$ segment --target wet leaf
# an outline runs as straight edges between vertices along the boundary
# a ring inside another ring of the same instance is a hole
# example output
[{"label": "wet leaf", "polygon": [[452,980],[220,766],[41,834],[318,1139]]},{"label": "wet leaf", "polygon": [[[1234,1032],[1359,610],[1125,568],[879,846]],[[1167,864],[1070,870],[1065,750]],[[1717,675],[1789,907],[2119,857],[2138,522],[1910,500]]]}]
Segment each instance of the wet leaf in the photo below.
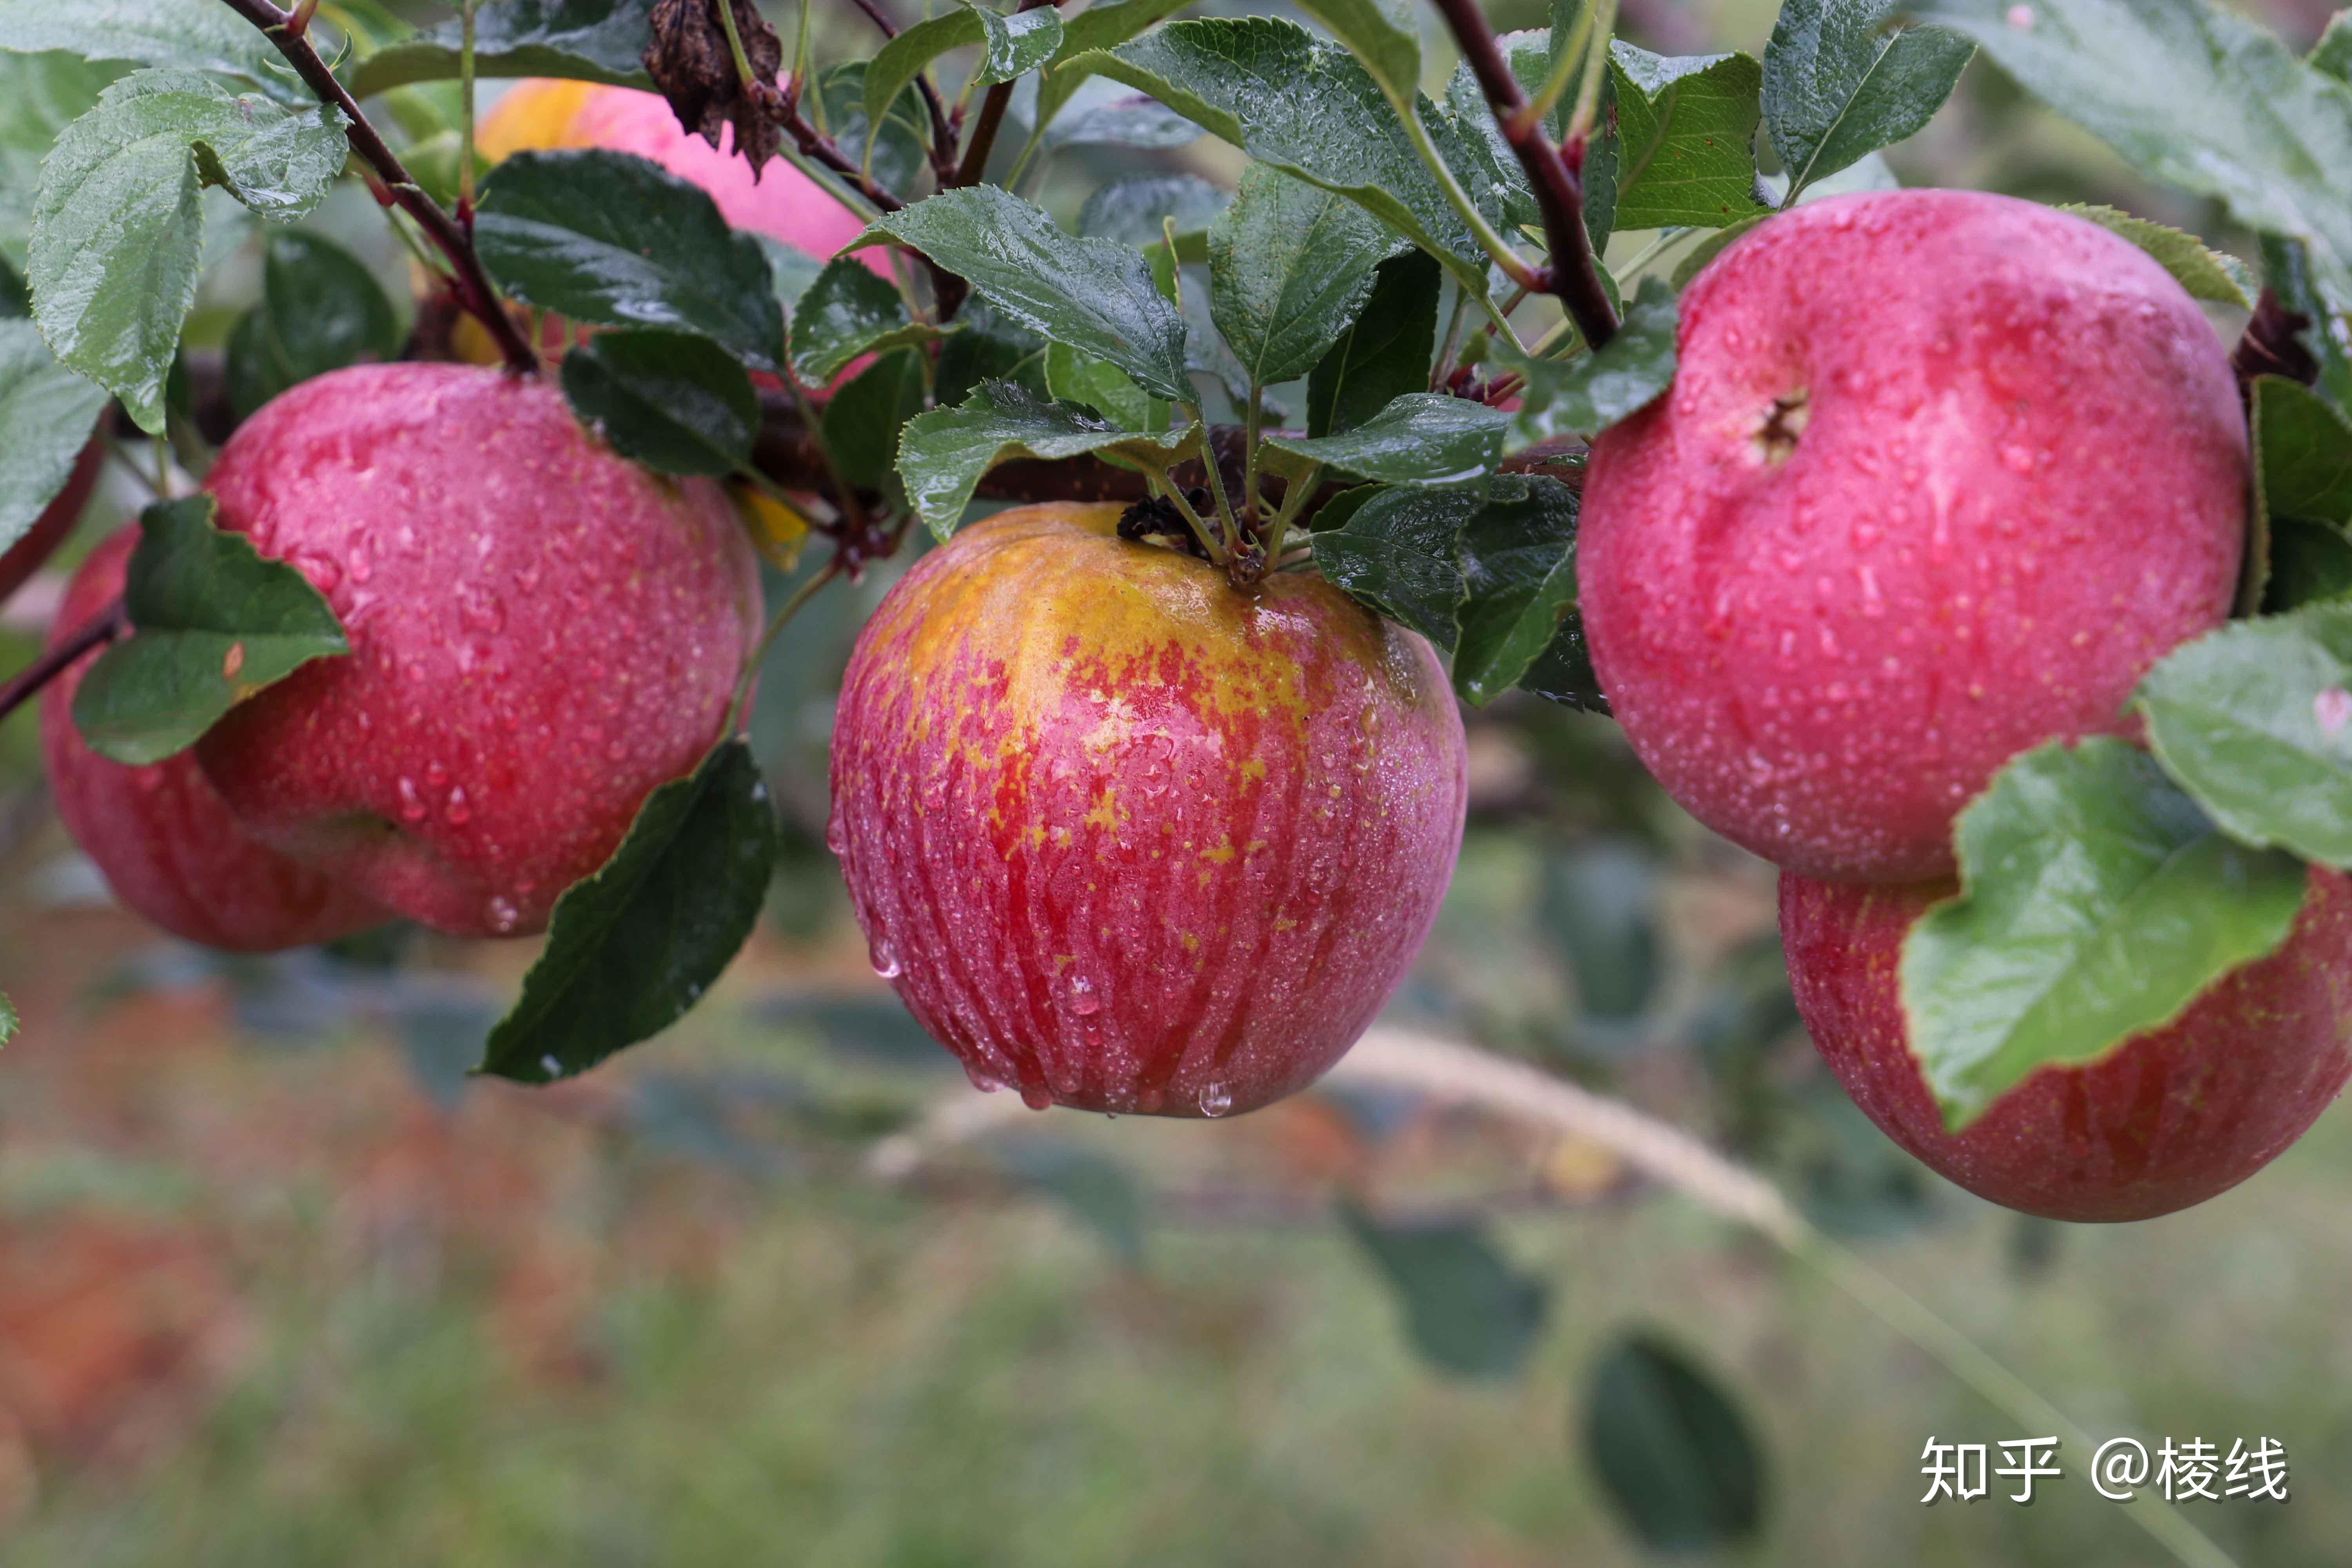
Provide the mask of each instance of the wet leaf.
[{"label": "wet leaf", "polygon": [[[26,254],[42,163],[66,126],[93,107],[104,88],[125,72],[121,65],[89,61],[64,52],[29,55],[0,52],[0,257],[21,266]],[[29,314],[29,305],[15,313]]]},{"label": "wet leaf", "polygon": [[1312,370],[1362,309],[1373,288],[1375,269],[1401,243],[1352,202],[1265,164],[1253,163],[1244,170],[1235,199],[1214,221],[1208,235],[1212,319],[1253,385],[1263,387],[1289,381]]},{"label": "wet leaf", "polygon": [[601,333],[566,353],[561,371],[562,384],[576,416],[593,424],[613,450],[661,474],[724,476],[748,464],[761,418],[758,398],[748,375],[733,357],[708,339],[683,333],[620,331]]},{"label": "wet leaf", "polygon": [[868,120],[880,120],[898,97],[938,55],[957,47],[982,45],[982,56],[974,79],[982,85],[1013,80],[1053,58],[1063,43],[1063,25],[1058,12],[1049,5],[1005,16],[978,5],[966,3],[902,30],[875,55],[866,74],[864,104]]},{"label": "wet leaf", "polygon": [[1486,504],[1464,525],[1457,543],[1465,593],[1460,608],[1452,678],[1457,693],[1473,705],[1484,706],[1517,683],[1575,614],[1577,592],[1575,560],[1578,494],[1555,479],[1503,476],[1489,485]]},{"label": "wet leaf", "polygon": [[1620,332],[1600,350],[1570,360],[1533,359],[1507,351],[1497,358],[1498,365],[1524,375],[1528,380],[1513,426],[1514,444],[1530,445],[1567,432],[1593,436],[1648,405],[1670,387],[1675,374],[1678,300],[1674,291],[1661,278],[1645,276],[1623,318]]},{"label": "wet leaf", "polygon": [[996,464],[1018,458],[1056,460],[1096,452],[1143,469],[1164,471],[1192,436],[1190,430],[1157,434],[1123,430],[1074,405],[1043,398],[1002,381],[982,384],[960,407],[936,409],[910,420],[898,446],[898,471],[916,511],[936,536],[944,541],[954,531],[981,479]]},{"label": "wet leaf", "polygon": [[1550,1293],[1545,1282],[1518,1271],[1498,1251],[1482,1225],[1462,1221],[1395,1223],[1381,1220],[1351,1204],[1341,1206],[1341,1219],[1397,1297],[1412,1347],[1432,1367],[1454,1376],[1475,1379],[1508,1379],[1522,1368],[1543,1327]]},{"label": "wet leaf", "polygon": [[2070,747],[2053,742],[2016,757],[1958,818],[1955,839],[1964,893],[1930,910],[1906,935],[1899,970],[1912,1049],[1950,1128],[1960,1131],[2010,1088],[2041,1067],[2093,1062],[2128,1037],[2169,1023],[2216,979],[2275,950],[2285,939],[2304,896],[2305,869],[2293,856],[2236,844],[2141,751],[2123,741],[2100,736]]},{"label": "wet leaf", "polygon": [[1759,120],[1760,65],[1745,54],[1673,58],[1657,56],[1620,40],[1612,45],[1612,75],[1619,142],[1614,222],[1620,231],[1672,226],[1723,226],[1763,211],[1757,196],[1752,140]]},{"label": "wet leaf", "polygon": [[946,334],[938,326],[912,321],[896,288],[852,257],[830,260],[797,300],[790,322],[792,371],[804,386],[823,387],[860,355],[934,340]]},{"label": "wet leaf", "polygon": [[1160,242],[1163,220],[1172,220],[1180,235],[1204,231],[1232,200],[1232,195],[1194,175],[1129,175],[1106,184],[1090,194],[1080,212],[1077,232],[1083,236],[1106,237],[1139,247]]},{"label": "wet leaf", "polygon": [[264,299],[241,318],[228,343],[226,371],[231,405],[242,418],[295,384],[365,359],[390,360],[400,349],[400,326],[392,303],[367,268],[349,252],[316,235],[297,232],[270,237],[265,250]]},{"label": "wet leaf", "polygon": [[340,174],[347,153],[340,112],[317,107],[289,111],[263,98],[236,94],[208,77],[186,70],[137,72],[107,87],[96,106],[68,127],[43,165],[26,271],[42,334],[61,362],[117,395],[142,430],[160,435],[164,425],[163,386],[194,291],[204,247],[199,193],[204,185],[222,185],[251,210],[274,221],[289,221],[310,211]]},{"label": "wet leaf", "polygon": [[[476,17],[476,71],[482,78],[557,78],[644,89],[652,85],[641,59],[653,37],[648,19],[652,0],[503,0],[479,8]],[[460,75],[462,24],[453,19],[415,37],[391,44],[363,57],[352,69],[349,80],[355,97],[364,99],[410,83],[455,79]]]},{"label": "wet leaf", "polygon": [[1457,615],[1465,589],[1458,542],[1462,531],[1486,502],[1476,489],[1422,490],[1398,487],[1371,490],[1336,528],[1318,526],[1311,541],[1317,570],[1328,580],[1376,610],[1423,634],[1442,650],[1451,651],[1459,634]]},{"label": "wet leaf", "polygon": [[2192,235],[2126,214],[2111,206],[2085,204],[2064,204],[2058,208],[2105,227],[2134,244],[2163,266],[2191,297],[2252,310],[2260,287],[2251,268],[2236,258],[2209,248]]},{"label": "wet leaf", "polygon": [[661,785],[646,799],[622,845],[599,870],[566,890],[555,906],[545,947],[525,978],[520,997],[490,1034],[478,1072],[529,1083],[544,1083],[583,1072],[616,1051],[657,1034],[691,1008],[727,966],[751,932],[768,887],[780,837],[775,812],[746,742],[731,739],[714,748],[689,775]]},{"label": "wet leaf", "polygon": [[1182,316],[1154,289],[1144,258],[1131,247],[1109,240],[1074,237],[1061,231],[1043,210],[998,187],[982,185],[947,192],[876,220],[867,236],[895,237],[965,279],[1005,319],[1118,366],[1151,395],[1183,404],[1195,400],[1185,368],[1185,327]]},{"label": "wet leaf", "polygon": [[580,322],[694,332],[709,337],[753,368],[778,371],[784,332],[772,268],[757,239],[730,228],[708,193],[642,157],[600,149],[518,153],[501,163],[490,176],[476,222],[477,248],[495,280],[518,299]]},{"label": "wet leaf", "polygon": [[216,72],[242,79],[283,99],[310,103],[309,90],[289,79],[281,56],[260,31],[224,5],[195,0],[90,0],[65,5],[50,0],[0,0],[0,52],[60,51],[89,61],[119,61],[197,72]]},{"label": "wet leaf", "polygon": [[1648,1549],[1664,1552],[1707,1552],[1754,1539],[1760,1531],[1766,1486],[1764,1460],[1747,1419],[1732,1397],[1693,1359],[1655,1333],[1637,1331],[1622,1336],[1603,1351],[1593,1370],[1585,1402],[1582,1425],[1588,1455],[1608,1497],[1622,1521]]},{"label": "wet leaf", "polygon": [[1317,437],[1349,431],[1375,416],[1398,396],[1428,388],[1443,282],[1437,262],[1420,251],[1410,251],[1380,263],[1372,289],[1364,305],[1310,373],[1307,400],[1307,434]]},{"label": "wet leaf", "polygon": [[1790,175],[1790,195],[1923,129],[1949,95],[1975,50],[1966,40],[1937,29],[1904,26],[1897,18],[1900,0],[1788,0],[1780,11],[1762,60],[1761,105],[1774,149]]},{"label": "wet leaf", "polygon": [[295,566],[260,557],[245,536],[215,528],[213,498],[201,494],[147,506],[140,520],[141,538],[128,563],[124,604],[136,635],[107,648],[85,673],[71,703],[75,725],[91,750],[135,766],[158,762],[193,745],[228,709],[317,658],[346,655],[351,649],[332,609]]},{"label": "wet leaf", "polygon": [[1503,440],[1512,416],[1479,403],[1439,394],[1414,392],[1393,398],[1378,415],[1349,431],[1320,437],[1268,436],[1268,445],[1372,480],[1423,488],[1444,488],[1465,484],[1491,474],[1501,457]]}]

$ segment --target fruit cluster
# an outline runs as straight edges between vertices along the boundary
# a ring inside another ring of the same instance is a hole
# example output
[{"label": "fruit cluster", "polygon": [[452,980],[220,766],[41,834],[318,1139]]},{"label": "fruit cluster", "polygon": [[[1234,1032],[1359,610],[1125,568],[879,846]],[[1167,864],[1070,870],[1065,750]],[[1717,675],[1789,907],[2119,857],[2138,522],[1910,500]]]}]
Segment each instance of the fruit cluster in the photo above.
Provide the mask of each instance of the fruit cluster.
[{"label": "fruit cluster", "polygon": [[2144,1218],[2200,1201],[2246,1177],[2305,1129],[2352,1073],[2352,924],[2344,878],[2317,868],[2290,940],[2165,1023],[2082,1065],[2041,1067],[1959,1132],[1948,1129],[1912,1050],[1898,976],[1906,935],[1924,912],[1955,895],[1954,819],[2014,756],[2046,742],[2137,734],[2126,704],[2155,662],[2231,616],[2247,538],[2248,430],[2227,353],[2201,310],[2168,272],[2136,247],[2083,218],[2000,195],[1922,190],[1825,199],[1776,218],[1721,254],[1682,296],[1677,375],[1668,395],[1599,437],[1592,453],[1579,539],[1580,605],[1596,669],[1632,746],[1675,799],[1711,828],[1781,867],[1780,924],[1797,1003],[1822,1053],[1860,1107],[1902,1146],[1965,1186],[2006,1205],[2070,1220]]}]

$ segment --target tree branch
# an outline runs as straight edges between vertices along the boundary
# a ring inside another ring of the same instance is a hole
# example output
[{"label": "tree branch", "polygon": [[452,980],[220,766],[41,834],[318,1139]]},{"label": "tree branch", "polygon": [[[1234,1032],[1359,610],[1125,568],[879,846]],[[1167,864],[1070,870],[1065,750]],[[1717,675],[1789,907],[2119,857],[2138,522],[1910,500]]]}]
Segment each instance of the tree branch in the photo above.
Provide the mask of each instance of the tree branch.
[{"label": "tree branch", "polygon": [[1620,323],[1606,290],[1584,222],[1580,150],[1574,157],[1551,143],[1537,119],[1526,113],[1528,102],[1476,0],[1433,0],[1490,105],[1500,131],[1527,173],[1543,221],[1549,258],[1538,280],[1540,290],[1559,297],[1591,348],[1598,349],[1614,336]]},{"label": "tree branch", "polygon": [[262,32],[321,101],[339,110],[346,119],[346,137],[353,152],[372,169],[382,186],[378,198],[397,205],[417,222],[448,261],[458,303],[481,321],[498,344],[509,368],[521,374],[536,373],[540,361],[513,320],[507,313],[482,268],[468,235],[415,182],[307,37],[308,7],[299,14],[282,10],[270,0],[223,0],[234,11]]},{"label": "tree branch", "polygon": [[2254,379],[2264,374],[2278,375],[2307,386],[2316,384],[2321,366],[2298,335],[2314,325],[2309,316],[2287,310],[2273,290],[2265,287],[2259,297],[2254,310],[2230,358],[2242,397],[2251,407]]},{"label": "tree branch", "polygon": [[64,639],[42,654],[0,687],[0,721],[4,719],[91,649],[111,642],[131,629],[120,596]]}]

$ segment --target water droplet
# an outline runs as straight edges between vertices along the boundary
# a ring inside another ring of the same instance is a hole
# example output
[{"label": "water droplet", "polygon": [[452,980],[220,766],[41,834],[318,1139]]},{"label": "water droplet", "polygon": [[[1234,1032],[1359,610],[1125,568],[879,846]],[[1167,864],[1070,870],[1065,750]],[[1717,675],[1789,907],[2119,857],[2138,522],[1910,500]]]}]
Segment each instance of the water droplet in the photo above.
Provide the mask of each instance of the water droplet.
[{"label": "water droplet", "polygon": [[403,774],[396,780],[396,790],[401,801],[400,815],[404,821],[413,823],[422,820],[426,813],[426,808],[419,795],[414,780]]},{"label": "water droplet", "polygon": [[836,857],[843,855],[847,847],[848,837],[842,813],[836,810],[829,818],[825,835],[825,843],[828,850]]},{"label": "water droplet", "polygon": [[460,786],[451,789],[445,810],[446,820],[452,826],[462,826],[470,819],[470,809],[464,789]]},{"label": "water droplet", "polygon": [[1070,1005],[1073,1012],[1082,1016],[1093,1015],[1099,1010],[1102,1003],[1091,982],[1082,975],[1073,977],[1070,984],[1071,999]]},{"label": "water droplet", "polygon": [[1223,1082],[1213,1081],[1203,1087],[1200,1093],[1199,1105],[1203,1117],[1213,1118],[1223,1116],[1232,1110],[1233,1097],[1230,1087]]},{"label": "water droplet", "polygon": [[964,1068],[968,1078],[974,1089],[982,1093],[999,1093],[1006,1087],[1001,1080],[969,1063],[965,1063]]},{"label": "water droplet", "polygon": [[494,896],[488,902],[487,909],[488,919],[494,931],[503,934],[511,932],[519,923],[519,910],[513,903],[502,896]]},{"label": "water droplet", "polygon": [[878,940],[871,946],[869,956],[873,970],[877,976],[886,981],[894,980],[903,974],[903,965],[896,951],[886,942]]},{"label": "water droplet", "polygon": [[551,1078],[562,1077],[562,1068],[558,1059],[551,1054],[544,1054],[541,1059],[541,1064],[544,1071]]},{"label": "water droplet", "polygon": [[1043,1084],[1034,1085],[1024,1084],[1020,1091],[1024,1103],[1032,1110],[1042,1110],[1050,1107],[1054,1102],[1051,1093]]}]

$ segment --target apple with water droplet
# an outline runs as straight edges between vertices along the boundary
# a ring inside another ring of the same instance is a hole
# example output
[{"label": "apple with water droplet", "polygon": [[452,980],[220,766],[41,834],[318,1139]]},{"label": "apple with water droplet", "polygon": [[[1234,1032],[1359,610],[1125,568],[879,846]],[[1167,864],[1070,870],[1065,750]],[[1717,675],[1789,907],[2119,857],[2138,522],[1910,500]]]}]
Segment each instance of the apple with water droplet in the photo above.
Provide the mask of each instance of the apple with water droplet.
[{"label": "apple with water droplet", "polygon": [[2121,1221],[2155,1217],[2202,1202],[2246,1179],[2291,1144],[2335,1099],[2352,1072],[2352,880],[2330,869],[2312,868],[2304,906],[2283,947],[2221,979],[2168,1025],[2131,1037],[2087,1064],[2037,1068],[1957,1134],[1948,1130],[1910,1047],[1897,984],[1902,941],[1921,914],[1958,889],[1949,880],[1895,887],[1831,883],[1784,871],[1780,885],[1780,926],[1795,1001],[1818,1050],[1856,1104],[1893,1140],[1943,1176],[1999,1205],[2060,1220]]},{"label": "apple with water droplet", "polygon": [[233,435],[206,479],[223,528],[246,534],[263,556],[293,563],[329,599],[352,645],[350,656],[316,661],[231,710],[197,746],[202,767],[247,831],[415,921],[452,935],[509,935],[541,930],[559,894],[609,858],[654,787],[688,773],[722,733],[733,690],[761,623],[758,567],[741,524],[714,484],[659,478],[603,447],[576,422],[560,392],[541,381],[455,363],[359,365],[299,384],[259,410]]},{"label": "apple with water droplet", "polygon": [[918,563],[887,595],[859,637],[844,680],[832,743],[833,846],[878,972],[982,1088],[1014,1088],[1032,1104],[1195,1118],[1248,1111],[1306,1087],[1346,1051],[1389,996],[1423,943],[1457,858],[1467,797],[1464,728],[1442,668],[1424,638],[1370,613],[1318,576],[1278,573],[1246,593],[1190,554],[1116,537],[1117,507],[1056,504],[1013,509],[970,527]]},{"label": "apple with water droplet", "polygon": [[1585,485],[1578,551],[1580,604],[1596,671],[1632,746],[1672,796],[1714,830],[1783,867],[1837,880],[1906,881],[1949,873],[1951,818],[2013,754],[2050,739],[2122,731],[2125,699],[2157,658],[2226,617],[2239,581],[2248,490],[2247,428],[2223,343],[2183,288],[2137,247],[2084,219],[2013,198],[1961,191],[1899,191],[1822,199],[1769,220],[1711,262],[1681,298],[1676,375],[1668,393],[1596,440]]},{"label": "apple with water droplet", "polygon": [[[389,911],[245,835],[186,751],[153,765],[131,767],[98,755],[83,742],[70,718],[72,698],[97,649],[58,676],[42,693],[39,732],[51,795],[68,832],[97,865],[121,904],[177,936],[209,946],[247,952],[272,951],[331,940],[389,920]],[[120,595],[139,530],[127,526],[96,547],[70,583],[49,636],[53,647],[87,624]]]}]

